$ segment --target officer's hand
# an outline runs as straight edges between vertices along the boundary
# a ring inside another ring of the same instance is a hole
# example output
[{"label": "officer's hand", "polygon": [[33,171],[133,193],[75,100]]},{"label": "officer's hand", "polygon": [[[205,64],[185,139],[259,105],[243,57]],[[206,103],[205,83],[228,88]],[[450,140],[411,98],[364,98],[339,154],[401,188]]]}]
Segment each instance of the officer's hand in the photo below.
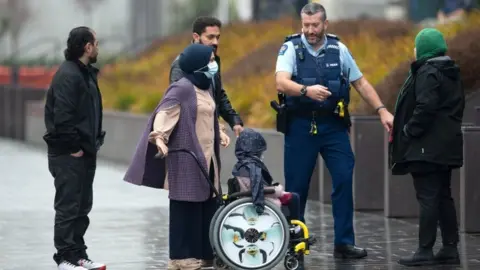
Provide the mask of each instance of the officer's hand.
[{"label": "officer's hand", "polygon": [[379,110],[380,120],[386,131],[390,133],[393,128],[393,122],[394,118],[393,116],[387,109],[383,108],[384,109]]},{"label": "officer's hand", "polygon": [[323,101],[327,99],[331,94],[331,92],[329,92],[327,87],[320,85],[314,85],[312,86],[308,86],[306,96],[314,100]]}]

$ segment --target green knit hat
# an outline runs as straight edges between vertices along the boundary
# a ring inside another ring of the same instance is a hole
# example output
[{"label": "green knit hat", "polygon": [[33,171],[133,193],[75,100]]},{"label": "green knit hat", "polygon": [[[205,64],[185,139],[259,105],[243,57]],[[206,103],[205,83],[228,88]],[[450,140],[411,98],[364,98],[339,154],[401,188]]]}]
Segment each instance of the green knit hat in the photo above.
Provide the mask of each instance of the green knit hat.
[{"label": "green knit hat", "polygon": [[422,60],[427,59],[441,55],[445,54],[447,50],[447,46],[446,42],[442,33],[436,29],[432,28],[425,28],[418,33],[415,39],[415,44],[416,50],[417,60]]}]

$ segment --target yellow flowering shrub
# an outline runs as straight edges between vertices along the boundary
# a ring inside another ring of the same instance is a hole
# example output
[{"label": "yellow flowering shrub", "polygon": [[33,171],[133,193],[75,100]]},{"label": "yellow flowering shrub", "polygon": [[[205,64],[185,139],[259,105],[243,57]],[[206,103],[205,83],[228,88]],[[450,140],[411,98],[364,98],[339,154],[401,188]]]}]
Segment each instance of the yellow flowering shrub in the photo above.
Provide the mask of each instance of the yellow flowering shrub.
[{"label": "yellow flowering shrub", "polygon": [[[224,87],[233,105],[248,126],[268,128],[274,126],[274,113],[269,104],[276,96],[274,76],[277,53],[287,35],[298,32],[300,23],[289,18],[260,23],[237,23],[225,26],[222,32],[219,54],[222,59],[222,75]],[[106,108],[129,111],[137,113],[149,113],[156,105],[167,88],[171,62],[191,40],[188,33],[178,37],[162,41],[137,60],[121,62],[102,72],[99,83],[104,96]],[[412,59],[414,38],[419,29],[408,23],[377,20],[359,21],[346,21],[331,23],[328,32],[337,34],[350,50],[365,77],[374,85],[382,83],[389,73],[401,64]],[[477,28],[480,23],[480,15],[474,14],[464,21],[438,26],[448,39],[461,32]],[[350,107],[354,114],[363,105],[356,91],[352,89],[352,101]],[[392,89],[395,93],[398,89]]]},{"label": "yellow flowering shrub", "polygon": [[[341,36],[342,42],[347,45],[364,76],[368,79],[371,84],[375,86],[381,83],[388,74],[394,70],[398,66],[403,63],[412,61],[414,44],[414,39],[419,29],[413,28],[405,35],[389,38],[384,38],[375,33],[371,33],[367,30],[354,35]],[[269,106],[270,100],[275,99],[276,95],[274,80],[274,64],[270,63],[271,69],[251,76],[247,76],[229,81],[225,85],[229,95],[235,108],[238,108],[247,125],[257,127],[274,127],[275,113]],[[478,28],[480,24],[480,15],[474,14],[465,21],[437,26],[447,39],[466,31],[475,30],[480,32]],[[368,107],[352,86],[350,110],[353,114],[368,111]],[[380,97],[388,99],[398,91],[398,87],[392,87],[383,84],[384,94]]]},{"label": "yellow flowering shrub", "polygon": [[[100,87],[104,96],[105,107],[120,110],[129,110],[137,113],[150,112],[164,93],[169,84],[170,65],[175,58],[191,40],[191,34],[186,34],[158,43],[155,50],[151,50],[135,61],[123,60],[103,71],[99,79]],[[293,19],[284,18],[280,20],[266,22],[261,24],[249,23],[239,23],[225,26],[221,34],[221,46],[219,46],[219,53],[222,57],[222,73],[226,73],[237,62],[252,52],[262,47],[271,40],[282,40],[284,36],[292,32]]]}]

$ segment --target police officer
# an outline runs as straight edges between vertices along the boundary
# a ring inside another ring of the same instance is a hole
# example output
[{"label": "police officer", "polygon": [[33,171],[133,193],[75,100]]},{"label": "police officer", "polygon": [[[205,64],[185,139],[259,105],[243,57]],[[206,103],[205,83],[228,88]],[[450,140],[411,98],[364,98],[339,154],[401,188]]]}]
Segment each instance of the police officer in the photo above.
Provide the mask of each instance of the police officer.
[{"label": "police officer", "polygon": [[334,35],[326,34],[328,22],[324,7],[317,3],[309,3],[301,10],[302,34],[290,35],[281,47],[278,55],[276,67],[276,83],[278,91],[285,95],[285,103],[289,117],[285,132],[284,171],[287,191],[299,193],[301,200],[301,216],[303,217],[309,189],[310,179],[320,152],[332,177],[332,199],[335,240],[334,257],[339,258],[362,258],[367,256],[366,250],[355,246],[355,239],[353,225],[353,204],[352,185],[354,162],[354,155],[351,148],[348,131],[349,124],[347,107],[349,100],[349,85],[352,84],[366,102],[376,109],[385,128],[389,133],[393,123],[393,116],[387,110],[374,89],[363,76],[346,46]]}]

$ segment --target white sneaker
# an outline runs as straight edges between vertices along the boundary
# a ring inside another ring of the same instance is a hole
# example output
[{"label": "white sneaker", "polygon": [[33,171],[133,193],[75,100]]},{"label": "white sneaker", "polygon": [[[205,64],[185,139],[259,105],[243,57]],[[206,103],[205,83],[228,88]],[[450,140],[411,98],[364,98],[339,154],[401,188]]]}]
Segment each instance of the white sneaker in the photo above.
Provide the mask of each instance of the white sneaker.
[{"label": "white sneaker", "polygon": [[86,268],[79,266],[77,266],[69,262],[65,261],[62,261],[58,266],[58,270],[87,270]]},{"label": "white sneaker", "polygon": [[96,263],[90,260],[86,259],[80,259],[78,262],[79,265],[84,268],[88,270],[106,270],[107,268],[105,264],[100,263]]}]

